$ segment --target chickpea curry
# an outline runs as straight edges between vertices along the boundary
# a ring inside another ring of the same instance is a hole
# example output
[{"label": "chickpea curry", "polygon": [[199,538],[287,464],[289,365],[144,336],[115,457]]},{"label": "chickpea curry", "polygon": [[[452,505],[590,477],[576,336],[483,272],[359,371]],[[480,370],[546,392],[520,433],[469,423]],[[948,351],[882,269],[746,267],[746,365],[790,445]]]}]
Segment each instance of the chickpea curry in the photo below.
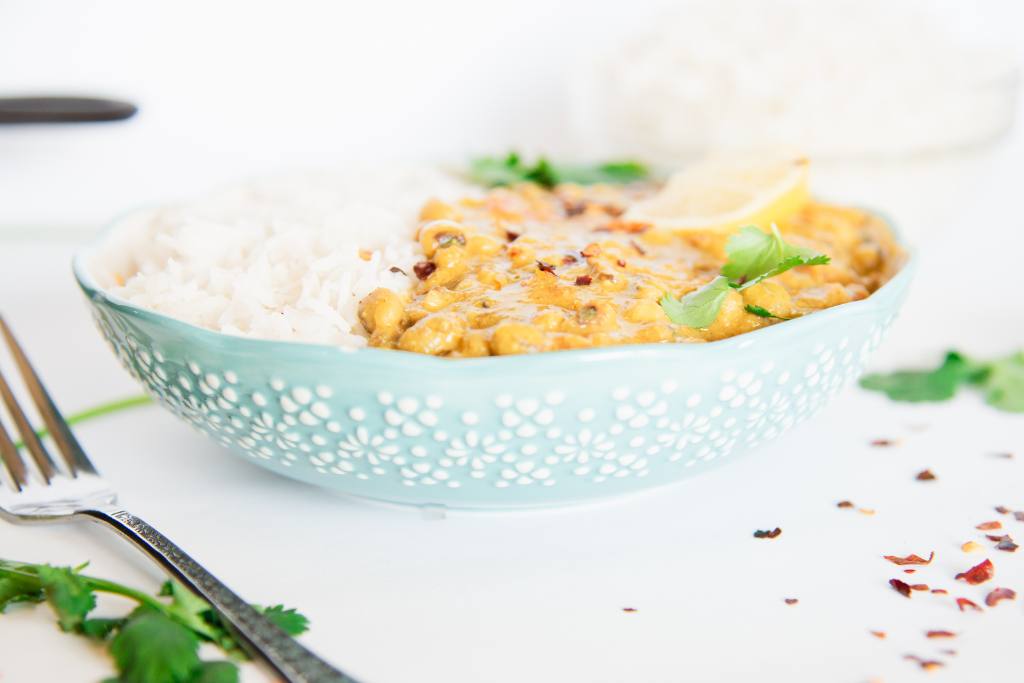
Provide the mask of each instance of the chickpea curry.
[{"label": "chickpea curry", "polygon": [[729,233],[715,230],[675,232],[628,219],[627,209],[658,191],[654,183],[584,186],[566,183],[549,189],[525,183],[448,203],[432,199],[422,208],[417,236],[425,257],[414,269],[416,284],[409,293],[379,288],[360,302],[359,315],[372,346],[450,357],[475,357],[641,343],[699,343],[726,338],[869,296],[897,272],[905,257],[883,221],[864,211],[810,201],[775,223],[787,243],[831,257],[826,265],[798,266],[748,287],[727,290],[714,321],[702,328],[673,323],[661,302],[665,296],[684,296],[713,280],[724,266]]}]

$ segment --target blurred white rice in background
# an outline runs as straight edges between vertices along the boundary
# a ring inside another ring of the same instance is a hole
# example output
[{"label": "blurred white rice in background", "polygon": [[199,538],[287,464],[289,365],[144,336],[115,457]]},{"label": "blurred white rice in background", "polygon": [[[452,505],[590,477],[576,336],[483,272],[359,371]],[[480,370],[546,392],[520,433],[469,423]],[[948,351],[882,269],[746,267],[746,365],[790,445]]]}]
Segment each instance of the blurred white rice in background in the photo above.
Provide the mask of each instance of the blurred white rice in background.
[{"label": "blurred white rice in background", "polygon": [[897,158],[916,153],[964,147],[996,137],[1012,124],[1016,94],[1017,67],[1008,54],[989,45],[971,45],[961,40],[923,4],[867,0],[806,1],[802,0],[688,0],[644,30],[609,46],[582,74],[576,98],[574,120],[590,144],[604,145],[603,154],[632,154],[671,165],[705,151],[750,153],[782,147],[802,149],[814,159]]},{"label": "blurred white rice in background", "polygon": [[431,168],[360,169],[342,174],[311,173],[249,183],[196,201],[137,212],[117,222],[88,267],[99,284],[110,292],[133,303],[206,328],[235,335],[356,347],[365,345],[364,332],[356,314],[359,301],[379,286],[402,292],[413,285],[412,265],[423,257],[413,238],[419,209],[431,197],[453,197],[473,192],[453,177]]}]

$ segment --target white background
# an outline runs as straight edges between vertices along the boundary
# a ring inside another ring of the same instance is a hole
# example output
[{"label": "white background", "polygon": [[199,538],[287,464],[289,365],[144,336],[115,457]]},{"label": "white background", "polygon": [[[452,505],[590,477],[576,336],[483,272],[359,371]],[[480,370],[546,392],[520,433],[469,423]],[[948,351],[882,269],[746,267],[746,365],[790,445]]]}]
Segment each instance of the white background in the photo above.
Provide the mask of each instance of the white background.
[{"label": "white background", "polygon": [[[298,605],[314,622],[305,642],[366,683],[418,681],[491,682],[869,681],[917,681],[926,675],[902,655],[938,656],[949,665],[927,680],[965,682],[1018,680],[1024,599],[978,614],[960,614],[948,598],[919,594],[906,601],[885,584],[900,573],[880,555],[937,552],[935,564],[910,577],[977,600],[994,584],[1024,590],[1024,552],[963,555],[958,545],[971,538],[990,546],[972,526],[995,517],[994,504],[1024,510],[1024,418],[993,412],[972,396],[939,406],[899,406],[852,388],[815,420],[745,460],[658,492],[595,506],[531,513],[451,513],[443,520],[426,519],[418,510],[366,504],[279,479],[223,452],[155,407],[82,426],[77,432],[130,508],[155,524],[253,601]],[[461,159],[466,152],[521,146],[571,152],[563,116],[563,60],[618,25],[655,10],[655,3],[417,3],[57,3],[0,1],[0,93],[64,89],[128,96],[144,107],[138,119],[124,126],[0,129],[0,229],[14,240],[0,241],[0,308],[22,337],[59,402],[69,412],[137,390],[94,331],[66,265],[75,245],[111,214],[142,201],[193,192],[238,175],[377,156]],[[1024,247],[1019,181],[1024,144],[1018,135],[979,155],[937,191],[927,174],[906,178],[899,192],[952,207],[944,222],[908,215],[921,244],[919,274],[905,311],[875,361],[876,367],[932,362],[949,346],[988,356],[1024,346],[1024,307],[1019,292],[1019,255]],[[0,681],[97,681],[111,672],[100,650],[57,631],[51,613],[40,607],[0,615]],[[69,564],[91,559],[93,573],[155,589],[161,578],[139,555],[103,530],[80,526],[32,528],[1,525],[0,557]],[[994,36],[1022,26],[1019,3],[986,3],[942,7],[969,29],[985,23]],[[997,564],[997,580],[976,589],[953,580],[953,575],[988,556]],[[889,205],[854,182],[845,191],[870,204]],[[922,631],[944,628],[960,633],[953,641],[927,641]],[[785,531],[774,541],[754,540],[751,531],[778,525]],[[873,517],[834,507],[841,498],[878,511]],[[900,441],[893,449],[871,448],[867,442],[880,436]],[[913,480],[927,466],[939,476],[932,484]],[[1024,525],[1010,521],[1007,530],[1021,542]],[[265,680],[255,668],[246,670],[246,681]]]},{"label": "white background", "polygon": [[[631,0],[627,2],[519,0],[515,3],[473,0],[342,2],[321,1],[183,0],[160,2],[137,0],[0,0],[0,95],[67,92],[128,98],[141,106],[139,116],[128,123],[86,126],[0,127],[0,232],[36,235],[59,228],[86,236],[115,214],[142,203],[193,194],[241,177],[307,166],[338,166],[357,159],[424,159],[462,162],[469,153],[498,153],[510,147],[587,157],[587,145],[568,124],[569,77],[597,50],[681,3],[667,0]],[[919,0],[932,16],[971,43],[1008,45],[1024,59],[1024,4],[1011,0]],[[878,11],[877,22],[886,22],[886,11]]]}]

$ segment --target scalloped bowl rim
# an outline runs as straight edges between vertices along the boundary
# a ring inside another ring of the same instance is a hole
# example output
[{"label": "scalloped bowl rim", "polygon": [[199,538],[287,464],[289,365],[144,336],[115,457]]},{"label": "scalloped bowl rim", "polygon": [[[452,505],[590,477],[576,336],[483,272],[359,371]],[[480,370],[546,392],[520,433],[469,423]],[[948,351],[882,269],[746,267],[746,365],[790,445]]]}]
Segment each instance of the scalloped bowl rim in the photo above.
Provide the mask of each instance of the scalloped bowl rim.
[{"label": "scalloped bowl rim", "polygon": [[805,327],[876,307],[879,293],[904,285],[913,275],[916,265],[914,253],[902,240],[892,221],[879,211],[869,210],[873,215],[884,220],[904,252],[904,261],[897,273],[867,298],[838,305],[798,318],[719,340],[703,343],[646,343],[512,355],[449,359],[420,353],[368,347],[348,348],[313,342],[278,340],[227,334],[196,325],[137,305],[107,291],[94,280],[87,263],[121,220],[113,220],[89,243],[74,253],[71,267],[79,285],[91,301],[99,301],[124,314],[142,319],[186,336],[192,336],[213,347],[231,344],[250,352],[304,360],[333,361],[358,357],[360,361],[390,367],[462,373],[491,369],[513,372],[523,364],[563,369],[570,363],[584,364],[610,362],[635,358],[653,359],[674,357],[680,354],[696,354],[747,348],[755,339],[769,340],[779,336],[792,334]]}]

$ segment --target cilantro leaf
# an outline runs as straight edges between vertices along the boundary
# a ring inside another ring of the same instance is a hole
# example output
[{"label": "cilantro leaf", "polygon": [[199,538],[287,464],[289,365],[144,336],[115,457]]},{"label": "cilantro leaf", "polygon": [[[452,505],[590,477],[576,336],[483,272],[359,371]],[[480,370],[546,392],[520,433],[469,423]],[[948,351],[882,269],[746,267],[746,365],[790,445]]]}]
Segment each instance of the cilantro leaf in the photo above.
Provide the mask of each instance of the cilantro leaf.
[{"label": "cilantro leaf", "polygon": [[892,400],[908,402],[929,402],[944,401],[952,398],[960,385],[975,381],[984,370],[971,362],[959,353],[950,351],[946,356],[942,364],[934,370],[900,371],[889,374],[873,374],[864,376],[860,381],[860,387],[870,390],[883,392]]},{"label": "cilantro leaf", "polygon": [[78,630],[88,613],[95,607],[96,602],[92,587],[69,567],[54,567],[47,565],[35,566],[35,572],[39,579],[47,599],[57,616],[60,627],[64,632]]},{"label": "cilantro leaf", "polygon": [[123,683],[187,683],[201,667],[198,652],[199,641],[196,635],[183,625],[160,613],[146,608],[140,608],[135,611],[110,644],[110,652],[114,659]]},{"label": "cilantro leaf", "polygon": [[831,262],[829,257],[785,242],[776,226],[772,224],[771,231],[767,233],[753,226],[745,227],[729,239],[726,246],[727,261],[720,272],[743,289],[763,280],[780,274],[794,267],[804,265],[823,265]]},{"label": "cilantro leaf", "polygon": [[702,287],[689,293],[679,300],[666,293],[658,302],[672,323],[698,328],[705,328],[711,325],[717,317],[721,307],[732,288],[728,278],[720,275]]},{"label": "cilantro leaf", "polygon": [[1012,412],[1024,412],[1024,350],[1009,357],[995,361],[989,365],[982,381],[982,387],[985,393],[986,402],[1001,410]]},{"label": "cilantro leaf", "polygon": [[526,182],[533,182],[545,187],[550,188],[564,182],[583,184],[605,183],[618,184],[633,182],[647,178],[650,172],[643,164],[633,161],[621,161],[590,165],[557,165],[542,156],[532,165],[526,164],[514,151],[503,158],[491,157],[478,158],[471,161],[468,175],[471,181],[489,187],[503,186]]},{"label": "cilantro leaf", "polygon": [[649,176],[649,171],[645,165],[634,161],[619,161],[587,166],[583,165],[571,166],[554,166],[555,176],[559,182],[566,182],[584,185],[601,183],[610,184],[625,184],[645,179]]},{"label": "cilantro leaf", "polygon": [[170,596],[172,600],[168,614],[195,632],[206,640],[217,641],[221,635],[219,627],[211,624],[209,617],[212,612],[212,606],[202,598],[176,581],[167,581],[162,585],[159,595]]},{"label": "cilantro leaf", "polygon": [[23,602],[39,603],[45,600],[45,595],[38,579],[33,573],[26,572],[19,565],[5,561],[0,560],[0,614],[10,605]]},{"label": "cilantro leaf", "polygon": [[272,622],[288,634],[294,636],[300,635],[308,630],[308,618],[293,608],[286,608],[282,605],[273,605],[275,606],[264,607],[254,606],[259,610]]},{"label": "cilantro leaf", "polygon": [[123,626],[126,620],[122,618],[87,618],[81,623],[79,631],[83,635],[89,638],[102,641],[110,637],[115,631]]},{"label": "cilantro leaf", "polygon": [[238,683],[239,679],[239,671],[237,667],[234,663],[227,661],[219,661],[207,662],[205,661],[201,663],[199,670],[188,683]]},{"label": "cilantro leaf", "polygon": [[787,319],[772,313],[768,310],[760,306],[747,304],[745,307],[746,311],[754,315],[764,318],[774,318],[782,320],[786,320]]}]

